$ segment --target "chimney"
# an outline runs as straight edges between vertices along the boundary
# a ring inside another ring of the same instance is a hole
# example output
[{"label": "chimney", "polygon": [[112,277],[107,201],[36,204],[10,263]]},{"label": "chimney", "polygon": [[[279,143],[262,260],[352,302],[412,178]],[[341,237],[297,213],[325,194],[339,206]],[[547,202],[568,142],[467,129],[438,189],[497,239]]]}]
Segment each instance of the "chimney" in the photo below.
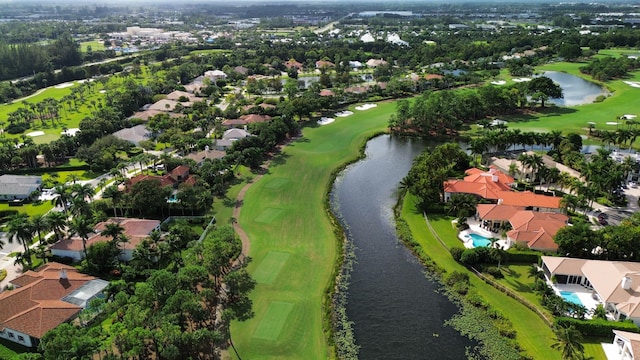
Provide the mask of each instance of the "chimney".
[{"label": "chimney", "polygon": [[61,269],[59,272],[59,276],[60,280],[66,280],[67,278],[67,274],[66,269]]},{"label": "chimney", "polygon": [[629,290],[631,287],[632,281],[631,277],[627,276],[624,276],[622,280],[621,285],[622,289],[627,290]]}]

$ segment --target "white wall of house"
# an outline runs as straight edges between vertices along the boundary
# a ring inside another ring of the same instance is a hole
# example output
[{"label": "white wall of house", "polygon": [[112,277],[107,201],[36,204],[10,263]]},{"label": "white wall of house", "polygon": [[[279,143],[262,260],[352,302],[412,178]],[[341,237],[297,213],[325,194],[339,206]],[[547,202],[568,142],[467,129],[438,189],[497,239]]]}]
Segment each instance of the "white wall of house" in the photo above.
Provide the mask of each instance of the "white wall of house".
[{"label": "white wall of house", "polygon": [[82,251],[61,250],[59,249],[52,249],[51,251],[52,255],[56,256],[65,257],[69,257],[74,259],[74,261],[78,261],[84,258],[84,255]]},{"label": "white wall of house", "polygon": [[633,351],[631,347],[631,343],[626,339],[622,338],[617,335],[616,335],[614,339],[613,344],[616,345],[619,356],[620,355],[619,359],[622,360],[634,360],[633,353]]},{"label": "white wall of house", "polygon": [[31,336],[21,332],[13,330],[9,328],[5,328],[4,330],[0,331],[0,338],[2,338],[16,343],[27,347],[31,347],[35,345],[32,342]]}]

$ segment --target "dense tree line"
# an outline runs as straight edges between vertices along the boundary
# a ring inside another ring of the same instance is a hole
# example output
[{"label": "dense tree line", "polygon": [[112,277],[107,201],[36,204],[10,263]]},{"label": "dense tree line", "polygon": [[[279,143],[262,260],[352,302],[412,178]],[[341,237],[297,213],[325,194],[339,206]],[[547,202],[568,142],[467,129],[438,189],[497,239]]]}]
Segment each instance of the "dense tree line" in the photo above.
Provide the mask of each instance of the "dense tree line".
[{"label": "dense tree line", "polygon": [[45,72],[64,67],[80,65],[82,58],[78,45],[73,40],[70,35],[61,36],[49,45],[44,46],[37,44],[14,44],[0,43],[0,80],[14,79],[20,77],[34,74],[34,72]]},{"label": "dense tree line", "polygon": [[630,71],[634,71],[640,67],[640,61],[623,56],[616,58],[612,57],[598,58],[594,59],[587,65],[580,68],[580,72],[591,75],[595,79],[605,81],[613,79],[626,77]]}]

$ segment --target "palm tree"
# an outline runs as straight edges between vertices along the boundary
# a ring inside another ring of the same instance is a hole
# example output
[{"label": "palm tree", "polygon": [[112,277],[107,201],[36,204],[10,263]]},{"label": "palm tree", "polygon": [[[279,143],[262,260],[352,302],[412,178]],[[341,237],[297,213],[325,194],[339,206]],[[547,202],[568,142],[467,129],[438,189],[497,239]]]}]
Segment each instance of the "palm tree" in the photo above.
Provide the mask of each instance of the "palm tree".
[{"label": "palm tree", "polygon": [[114,243],[115,241],[116,243],[117,238],[123,234],[125,229],[118,223],[116,222],[111,222],[105,225],[105,229],[99,235],[112,237]]},{"label": "palm tree", "polygon": [[583,339],[581,333],[572,326],[564,327],[560,326],[556,326],[553,331],[556,336],[556,341],[551,347],[562,352],[562,359],[568,360],[579,359],[584,359],[584,347],[581,342]]},{"label": "palm tree", "polygon": [[71,201],[70,212],[75,216],[82,215],[89,216],[91,213],[90,207],[88,202],[84,199],[79,197],[74,197]]},{"label": "palm tree", "polygon": [[74,197],[77,198],[84,200],[91,200],[94,194],[95,194],[95,190],[91,184],[87,183],[83,184],[74,184],[72,188],[73,191],[75,195]]},{"label": "palm tree", "polygon": [[47,223],[47,228],[54,232],[54,234],[56,241],[60,240],[63,236],[63,232],[66,226],[67,216],[66,214],[61,212],[55,211],[51,211],[45,215],[45,220]]},{"label": "palm tree", "polygon": [[118,216],[117,209],[117,205],[119,204],[123,197],[123,193],[119,190],[117,186],[113,185],[104,189],[103,194],[102,193],[103,198],[109,198],[111,199],[114,215],[116,217]]},{"label": "palm tree", "polygon": [[61,206],[64,208],[64,212],[67,213],[68,209],[67,203],[68,204],[72,198],[72,193],[70,187],[64,184],[55,185],[54,189],[57,195],[54,199],[50,201],[57,206]]},{"label": "palm tree", "polygon": [[36,214],[31,218],[31,222],[33,227],[34,232],[37,233],[41,245],[43,244],[45,239],[44,238],[41,233],[48,230],[48,224],[45,217],[41,214]]},{"label": "palm tree", "polygon": [[87,255],[86,246],[89,236],[94,230],[91,226],[86,216],[82,215],[78,215],[73,217],[71,221],[68,225],[70,231],[70,235],[78,235],[82,239],[83,245],[84,257],[86,258]]},{"label": "palm tree", "polygon": [[445,205],[446,208],[449,213],[457,217],[469,217],[474,213],[478,200],[474,195],[468,194],[453,194],[449,200]]},{"label": "palm tree", "polygon": [[7,236],[10,243],[16,240],[24,246],[24,256],[29,267],[32,265],[29,247],[34,234],[33,228],[28,215],[24,213],[19,213],[10,217],[6,225]]}]

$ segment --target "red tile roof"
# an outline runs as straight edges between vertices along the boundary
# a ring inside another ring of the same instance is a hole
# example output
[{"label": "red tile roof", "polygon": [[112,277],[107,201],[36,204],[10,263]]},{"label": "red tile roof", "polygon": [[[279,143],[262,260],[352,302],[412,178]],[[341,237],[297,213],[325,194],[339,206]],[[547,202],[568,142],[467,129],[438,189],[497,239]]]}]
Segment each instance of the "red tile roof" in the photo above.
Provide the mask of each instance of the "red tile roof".
[{"label": "red tile roof", "polygon": [[559,229],[565,226],[569,218],[565,214],[521,210],[513,214],[509,219],[513,229],[506,234],[513,240],[519,242],[526,242],[528,247],[536,250],[545,251],[555,251],[558,247],[553,238]]},{"label": "red tile roof", "polygon": [[560,209],[561,197],[549,196],[538,194],[528,191],[523,192],[505,191],[500,193],[499,203],[506,205],[533,207],[553,209]]},{"label": "red tile roof", "polygon": [[503,221],[507,221],[517,212],[524,209],[523,207],[511,206],[506,205],[486,204],[477,204],[477,211],[480,218],[484,220]]},{"label": "red tile roof", "polygon": [[296,59],[290,59],[284,64],[287,69],[289,69],[293,67],[300,69],[302,69],[303,65],[295,60]]},{"label": "red tile roof", "polygon": [[[11,282],[19,287],[13,290],[5,291],[0,294],[0,329],[9,328],[26,334],[39,339],[48,331],[71,318],[81,311],[80,307],[60,300],[65,296],[71,293],[87,282],[96,278],[88,275],[81,274],[74,268],[66,265],[55,263],[50,263],[35,271],[29,271]],[[67,279],[60,279],[60,272],[64,268]]]},{"label": "red tile roof", "polygon": [[247,123],[246,121],[239,119],[227,119],[222,122],[222,125],[225,126],[244,125],[248,124]]},{"label": "red tile roof", "polygon": [[426,80],[438,79],[442,79],[445,78],[441,75],[437,74],[429,74],[425,75],[425,77]]},{"label": "red tile roof", "polygon": [[252,114],[248,114],[240,117],[240,120],[242,120],[246,123],[256,123],[265,122],[271,120],[271,117],[267,115]]},{"label": "red tile roof", "polygon": [[320,91],[319,96],[326,97],[330,96],[334,96],[335,95],[332,90],[326,89],[324,89]]}]

